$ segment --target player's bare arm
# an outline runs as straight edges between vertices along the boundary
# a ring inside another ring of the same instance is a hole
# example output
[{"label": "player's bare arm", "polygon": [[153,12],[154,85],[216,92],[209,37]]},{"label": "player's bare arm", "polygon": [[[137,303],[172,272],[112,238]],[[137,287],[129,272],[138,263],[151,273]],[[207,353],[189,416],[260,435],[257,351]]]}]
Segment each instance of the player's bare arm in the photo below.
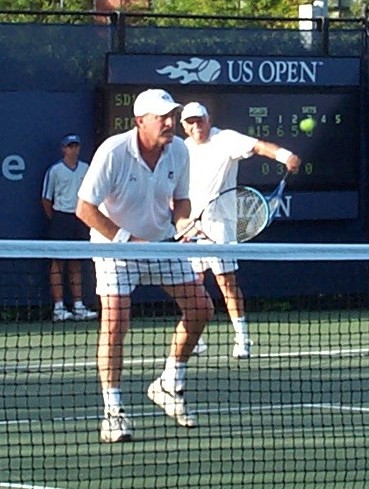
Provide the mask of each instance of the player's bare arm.
[{"label": "player's bare arm", "polygon": [[263,156],[279,161],[285,164],[288,171],[293,173],[297,173],[299,169],[301,162],[300,158],[296,155],[289,151],[273,143],[261,140],[258,140],[253,149],[254,153]]},{"label": "player's bare arm", "polygon": [[193,219],[189,218],[191,210],[191,204],[189,199],[183,199],[179,200],[173,200],[173,221],[175,225],[177,233],[184,232],[188,227],[188,231],[181,237],[180,241],[185,242],[190,241],[194,236],[198,235],[198,230],[193,224]]},{"label": "player's bare arm", "polygon": [[99,211],[98,207],[79,198],[77,205],[76,212],[76,216],[84,222],[89,227],[95,229],[108,239],[112,241],[136,241],[140,242],[147,241],[130,234],[124,231],[125,236],[125,240],[117,239],[118,235],[122,230],[112,221],[109,218]]},{"label": "player's bare arm", "polygon": [[80,219],[89,227],[95,229],[103,235],[109,240],[113,240],[119,229],[119,227],[114,223],[106,216],[99,211],[98,207],[90,203],[83,200],[79,199],[77,205],[76,212],[76,216]]},{"label": "player's bare arm", "polygon": [[181,199],[177,200],[173,200],[172,206],[173,210],[173,222],[177,230],[181,230],[185,228],[189,223],[192,220],[189,218],[191,210],[191,204],[189,199]]}]

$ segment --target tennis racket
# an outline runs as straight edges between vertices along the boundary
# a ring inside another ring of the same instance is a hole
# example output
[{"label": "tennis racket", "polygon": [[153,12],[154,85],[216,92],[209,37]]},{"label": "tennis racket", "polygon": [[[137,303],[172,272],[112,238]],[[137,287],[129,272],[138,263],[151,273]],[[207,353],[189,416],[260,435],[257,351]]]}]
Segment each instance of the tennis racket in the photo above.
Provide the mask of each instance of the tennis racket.
[{"label": "tennis racket", "polygon": [[216,243],[216,238],[217,228],[227,222],[230,227],[228,232],[234,237],[231,241],[240,242],[245,242],[250,240],[262,232],[265,228],[271,224],[275,217],[283,197],[283,194],[289,172],[286,172],[279,184],[272,193],[264,197],[257,189],[249,186],[239,186],[222,191],[210,200],[207,205],[196,218],[191,221],[185,228],[177,233],[168,241],[180,241],[187,235],[194,231],[194,235],[191,239],[196,240],[206,238]]},{"label": "tennis racket", "polygon": [[278,185],[272,193],[264,197],[267,202],[269,207],[269,217],[267,225],[268,227],[274,219],[282,201],[283,195],[286,185],[287,178],[289,177],[290,173],[289,171],[286,171]]}]

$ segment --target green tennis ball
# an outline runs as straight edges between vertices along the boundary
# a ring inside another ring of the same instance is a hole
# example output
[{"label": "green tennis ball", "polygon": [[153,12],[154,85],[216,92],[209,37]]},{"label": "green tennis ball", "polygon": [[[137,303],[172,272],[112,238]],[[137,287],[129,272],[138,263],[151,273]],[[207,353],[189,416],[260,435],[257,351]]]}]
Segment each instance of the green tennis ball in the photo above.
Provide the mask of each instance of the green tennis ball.
[{"label": "green tennis ball", "polygon": [[299,126],[300,130],[303,132],[309,132],[313,131],[316,126],[316,122],[313,118],[309,117],[300,121]]}]

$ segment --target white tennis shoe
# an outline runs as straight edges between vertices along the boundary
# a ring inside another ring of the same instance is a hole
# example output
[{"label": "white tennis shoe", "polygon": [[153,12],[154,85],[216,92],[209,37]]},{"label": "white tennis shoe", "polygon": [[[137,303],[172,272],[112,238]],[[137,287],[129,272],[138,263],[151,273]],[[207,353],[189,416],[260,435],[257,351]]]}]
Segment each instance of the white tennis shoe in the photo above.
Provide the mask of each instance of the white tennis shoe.
[{"label": "white tennis shoe", "polygon": [[251,355],[251,347],[254,343],[252,340],[248,339],[240,342],[236,337],[235,342],[233,349],[233,357],[239,359],[245,359],[250,357]]},{"label": "white tennis shoe", "polygon": [[90,310],[83,305],[73,310],[73,317],[74,321],[86,321],[93,320],[97,318],[97,312],[95,311]]},{"label": "white tennis shoe", "polygon": [[183,392],[170,392],[169,390],[165,390],[162,379],[158,378],[148,387],[148,397],[152,402],[164,410],[167,415],[175,420],[178,425],[190,428],[196,427],[198,424],[196,416],[189,411],[184,397]]},{"label": "white tennis shoe", "polygon": [[193,355],[197,355],[198,356],[206,352],[207,348],[208,348],[202,337],[200,337],[197,344],[195,346],[192,353]]},{"label": "white tennis shoe", "polygon": [[73,313],[63,306],[63,307],[54,308],[53,315],[53,321],[56,322],[61,322],[65,321],[72,320],[74,316]]},{"label": "white tennis shoe", "polygon": [[105,418],[102,422],[101,427],[101,440],[108,443],[113,443],[123,441],[131,441],[133,438],[133,425],[131,421],[125,414],[123,407],[112,407],[107,411],[105,413]]}]

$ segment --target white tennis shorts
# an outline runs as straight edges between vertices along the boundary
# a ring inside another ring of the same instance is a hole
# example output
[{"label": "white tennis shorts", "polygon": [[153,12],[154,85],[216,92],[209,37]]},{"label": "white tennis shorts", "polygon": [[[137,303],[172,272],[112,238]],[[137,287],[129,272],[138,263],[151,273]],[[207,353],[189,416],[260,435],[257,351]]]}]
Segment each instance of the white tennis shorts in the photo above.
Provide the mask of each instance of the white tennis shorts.
[{"label": "white tennis shorts", "polygon": [[199,258],[191,258],[192,267],[195,273],[202,273],[209,269],[216,275],[234,272],[238,269],[238,265],[236,261],[230,260],[224,260],[214,257],[203,257]]},{"label": "white tennis shorts", "polygon": [[[191,260],[193,270],[197,273],[203,273],[210,268],[215,275],[224,274],[234,272],[238,269],[238,263],[234,260],[230,260],[222,259],[215,257],[193,257],[189,260]],[[212,242],[205,239],[203,240],[199,240],[198,243],[199,245],[204,244],[208,244]]]},{"label": "white tennis shorts", "polygon": [[138,285],[175,285],[192,282],[196,280],[197,276],[192,267],[190,261],[176,259],[166,260],[117,260],[111,259],[95,258],[96,282],[96,292],[98,296],[117,295],[130,295]]}]

